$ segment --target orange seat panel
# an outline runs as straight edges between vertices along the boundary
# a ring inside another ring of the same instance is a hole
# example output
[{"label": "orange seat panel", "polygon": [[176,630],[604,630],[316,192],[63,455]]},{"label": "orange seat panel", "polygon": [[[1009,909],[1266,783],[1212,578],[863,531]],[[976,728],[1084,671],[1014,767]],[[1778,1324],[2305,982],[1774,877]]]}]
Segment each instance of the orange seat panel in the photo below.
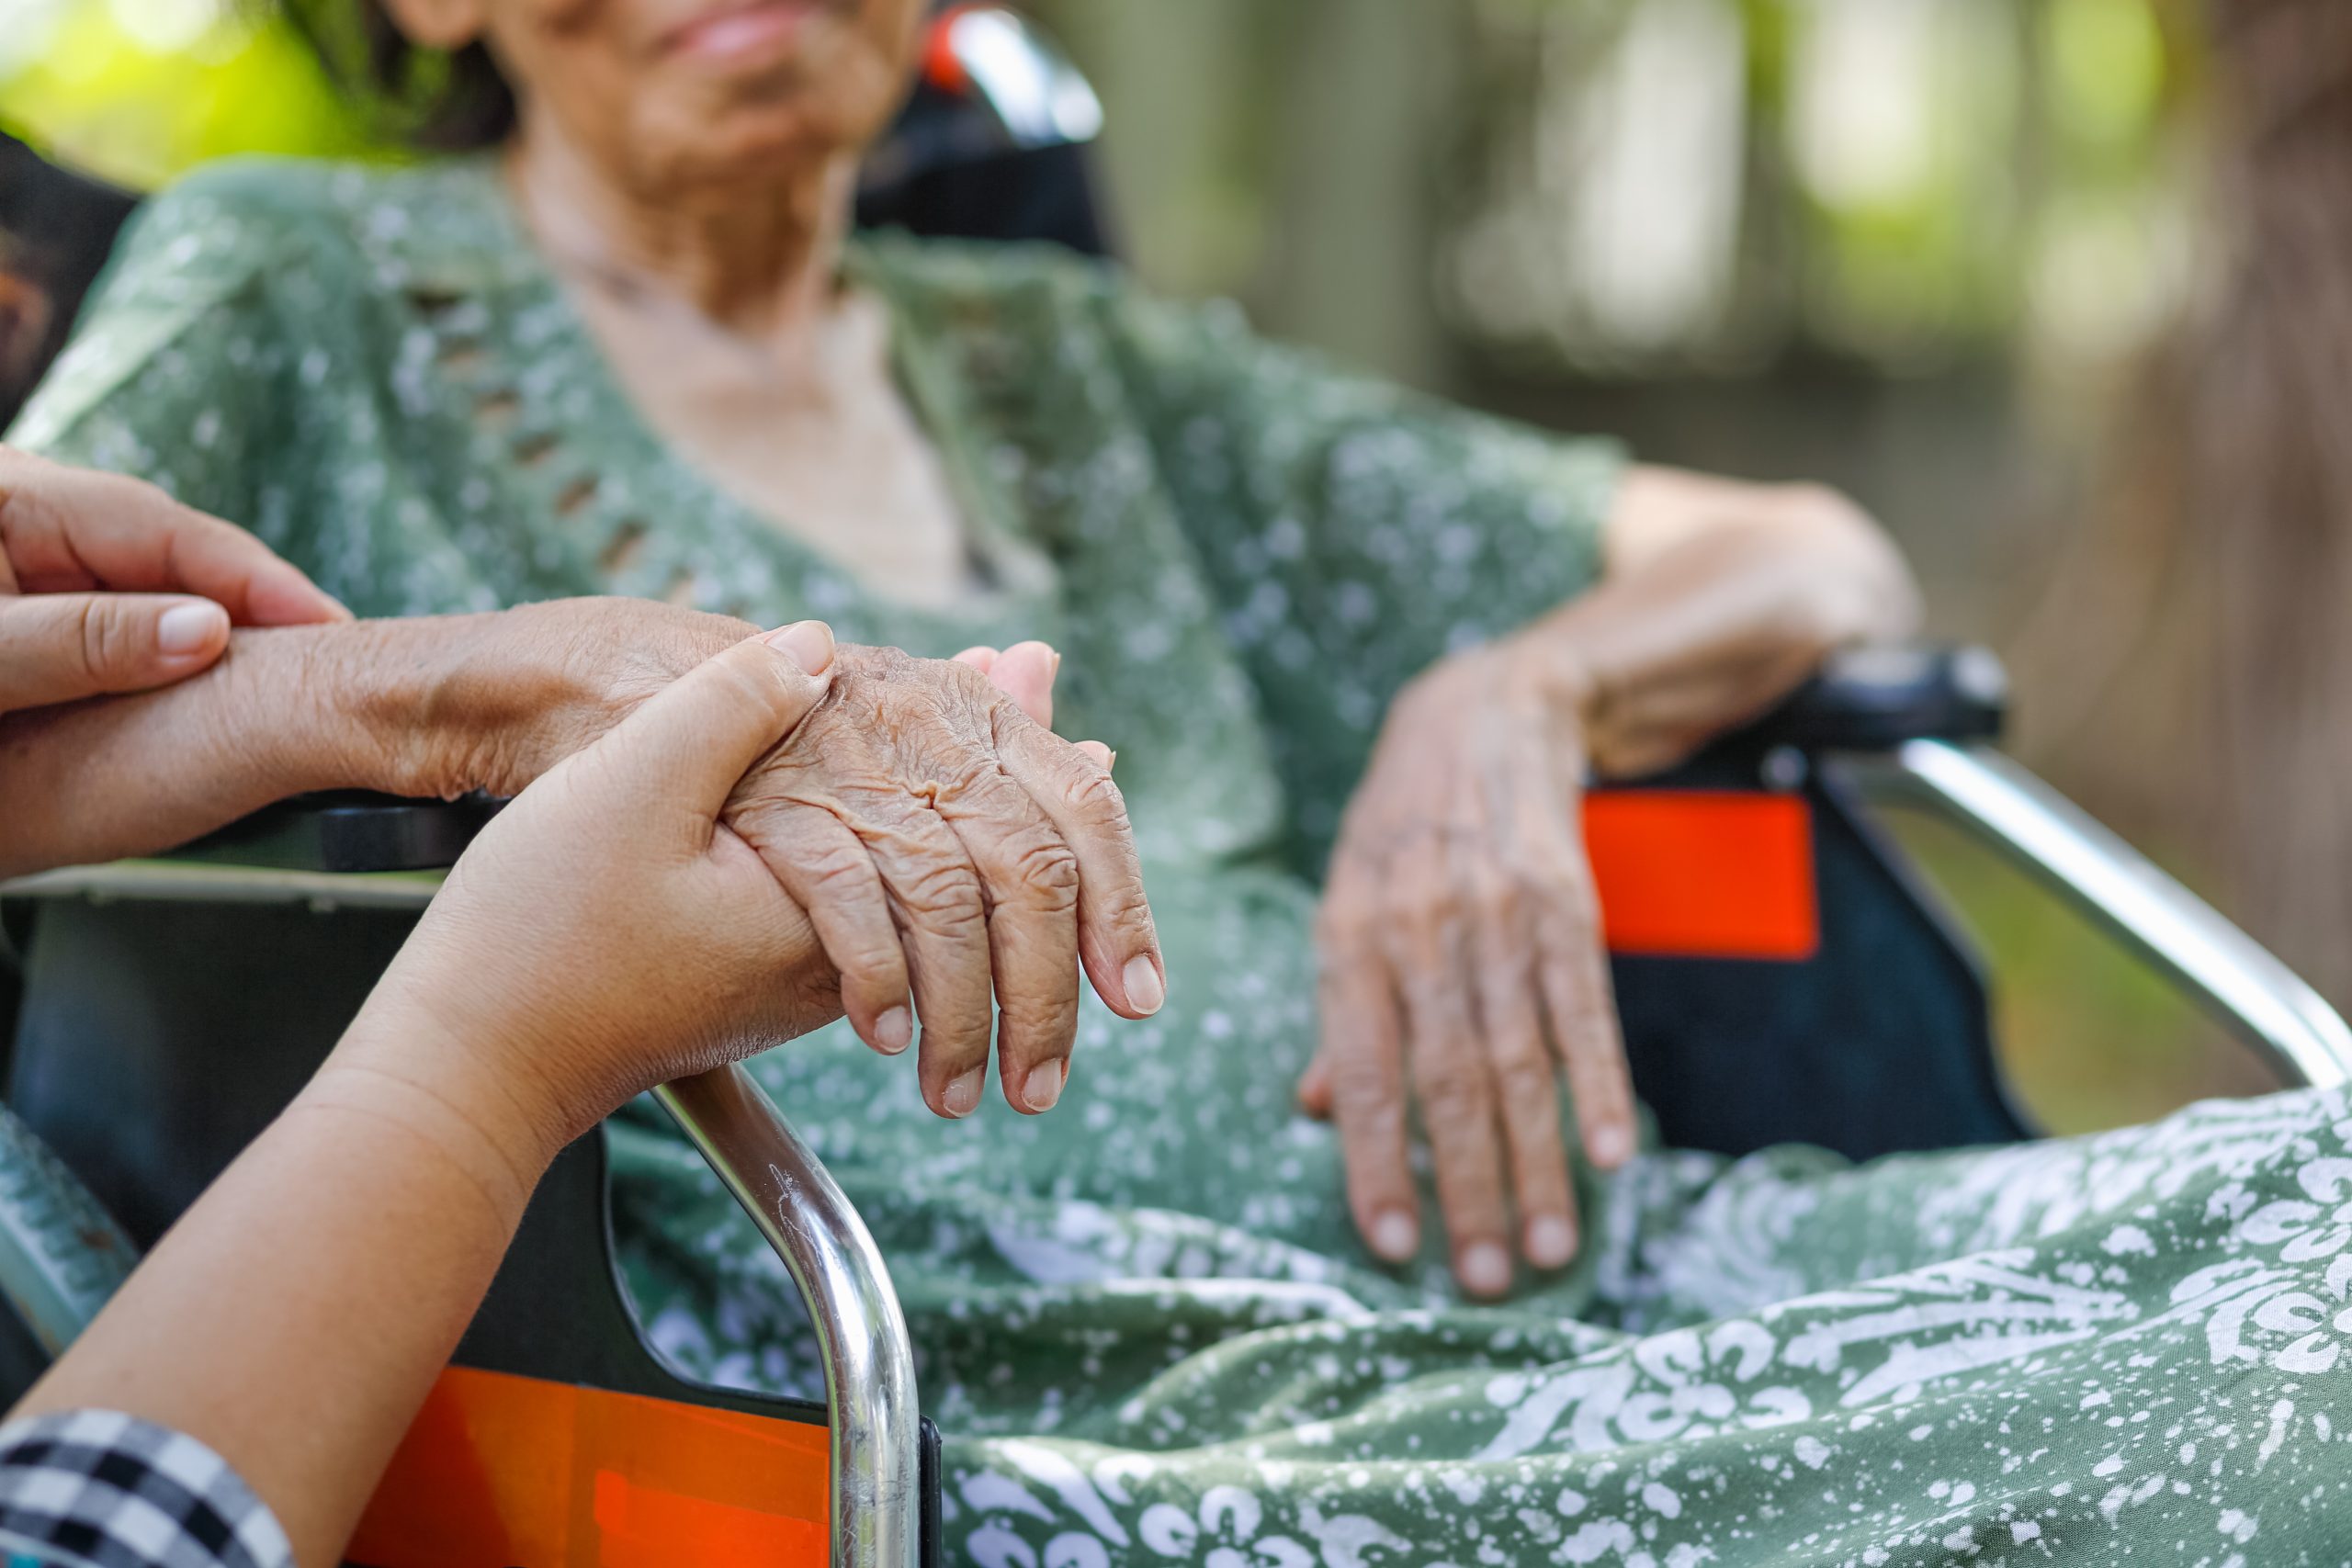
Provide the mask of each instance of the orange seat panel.
[{"label": "orange seat panel", "polygon": [[1657,790],[1598,790],[1585,799],[1585,829],[1608,946],[1617,953],[1800,962],[1815,955],[1820,941],[1810,807],[1800,795],[1761,793]]},{"label": "orange seat panel", "polygon": [[816,1425],[452,1366],[444,1372],[387,1472],[346,1554],[364,1568],[821,1568],[828,1559],[828,1430]]}]

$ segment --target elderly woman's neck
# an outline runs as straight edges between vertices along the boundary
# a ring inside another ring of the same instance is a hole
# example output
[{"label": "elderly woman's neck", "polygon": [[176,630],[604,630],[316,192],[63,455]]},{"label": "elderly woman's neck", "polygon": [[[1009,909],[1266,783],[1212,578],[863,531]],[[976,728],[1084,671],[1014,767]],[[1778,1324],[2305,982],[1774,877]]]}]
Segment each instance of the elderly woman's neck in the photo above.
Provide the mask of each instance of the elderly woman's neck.
[{"label": "elderly woman's neck", "polygon": [[752,191],[636,188],[610,177],[554,133],[526,130],[509,152],[506,169],[529,229],[558,266],[578,283],[620,295],[646,295],[681,304],[738,335],[771,341],[792,336],[820,315],[830,299],[842,241],[849,226],[856,171],[848,159],[813,167],[799,177]]}]

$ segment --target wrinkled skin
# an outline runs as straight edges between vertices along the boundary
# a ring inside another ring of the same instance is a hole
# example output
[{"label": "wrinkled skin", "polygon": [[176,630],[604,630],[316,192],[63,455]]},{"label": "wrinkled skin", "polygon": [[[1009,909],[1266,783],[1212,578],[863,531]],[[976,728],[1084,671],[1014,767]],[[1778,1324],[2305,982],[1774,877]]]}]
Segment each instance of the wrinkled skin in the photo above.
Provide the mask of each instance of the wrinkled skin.
[{"label": "wrinkled skin", "polygon": [[1512,1285],[1513,1208],[1520,1254],[1540,1269],[1568,1263],[1579,1243],[1557,1087],[1566,1078],[1581,1149],[1597,1168],[1617,1166],[1634,1152],[1634,1104],[1580,818],[1584,777],[1639,777],[1673,764],[1722,729],[1759,714],[1844,643],[1907,636],[1918,602],[1899,557],[1854,503],[1817,486],[1758,486],[1667,469],[1636,468],[1625,477],[1606,529],[1607,570],[1599,587],[1501,641],[1441,660],[1393,703],[1336,846],[1320,915],[1322,1043],[1299,1091],[1303,1109],[1335,1121],[1343,1142],[1352,1213],[1374,1253],[1403,1262],[1420,1247],[1419,1204],[1408,1156],[1409,1111],[1419,1105],[1457,1278],[1470,1295],[1498,1297]]},{"label": "wrinkled skin", "polygon": [[1537,1268],[1560,1268],[1575,1255],[1578,1235],[1559,1122],[1557,1076],[1566,1069],[1584,1145],[1603,1166],[1631,1154],[1632,1090],[1618,1031],[1589,865],[1577,830],[1584,759],[1577,729],[1505,649],[1451,658],[1415,682],[1394,704],[1370,768],[1345,816],[1318,923],[1325,1037],[1351,1046],[1327,1054],[1306,1093],[1328,1105],[1348,1134],[1351,1203],[1361,1231],[1383,1256],[1409,1257],[1419,1246],[1418,1201],[1408,1156],[1407,1103],[1418,1099],[1458,1274],[1474,1293],[1500,1294],[1512,1282],[1511,1195],[1517,1194],[1522,1249]]},{"label": "wrinkled skin", "polygon": [[[1164,976],[1125,812],[1101,745],[1070,745],[1047,730],[1056,654],[1037,643],[929,661],[891,649],[841,647],[823,703],[742,781],[727,808],[728,820],[809,916],[841,975],[841,1006],[863,1038],[885,1053],[906,1049],[920,1017],[924,1097],[944,1116],[976,1110],[991,1033],[990,995],[1002,1013],[1001,1067],[1008,1102],[1026,1112],[1050,1108],[1067,1079],[1080,964],[1105,1002],[1125,1017],[1148,1016],[1164,998]],[[327,682],[358,686],[363,671],[420,660],[423,669],[378,696],[368,729],[395,737],[400,756],[380,765],[413,794],[514,793],[600,736],[688,670],[752,633],[748,624],[639,600],[570,600],[480,616],[368,624],[351,630]]]},{"label": "wrinkled skin", "polygon": [[917,660],[895,649],[843,648],[828,697],[739,788],[728,818],[810,913],[843,977],[844,1004],[854,1020],[905,995],[910,976],[923,1025],[921,1073],[926,1100],[944,1115],[965,1116],[978,1105],[990,1037],[990,975],[1001,1016],[1001,1067],[1008,1102],[1020,1111],[1045,1111],[1059,1097],[1075,1033],[1080,964],[1105,1002],[1130,1017],[1155,1011],[1162,994],[1152,926],[1124,806],[1102,761],[1054,737],[969,664]]}]

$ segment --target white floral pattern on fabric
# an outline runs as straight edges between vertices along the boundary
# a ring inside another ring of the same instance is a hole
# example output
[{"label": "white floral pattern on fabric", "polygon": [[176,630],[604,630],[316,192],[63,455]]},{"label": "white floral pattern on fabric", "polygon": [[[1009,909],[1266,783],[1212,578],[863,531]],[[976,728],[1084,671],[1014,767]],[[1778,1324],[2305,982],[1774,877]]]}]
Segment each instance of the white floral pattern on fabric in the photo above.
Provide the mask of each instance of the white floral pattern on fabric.
[{"label": "white floral pattern on fabric", "polygon": [[[17,434],[62,457],[132,470],[257,530],[364,613],[412,614],[599,591],[665,595],[773,622],[821,614],[847,637],[930,653],[1038,635],[1064,649],[1066,728],[1112,743],[1141,835],[1172,983],[1162,1014],[1130,1025],[1087,1003],[1070,1086],[1052,1116],[931,1117],[908,1072],[833,1029],[755,1065],[856,1201],[888,1258],[919,1345],[925,1405],[944,1430],[949,1560],[987,1568],[1464,1568],[1994,1562],[2343,1564],[2352,1540],[2352,1119],[2336,1093],[2199,1106],[2156,1127],[2062,1144],[1845,1166],[1815,1150],[1774,1150],[1739,1161],[1654,1151],[1605,1184],[1578,1175],[1592,1235],[1584,1259],[1498,1307],[1460,1305],[1437,1249],[1409,1270],[1376,1268],[1352,1235],[1330,1132],[1295,1116],[1291,1090],[1313,1044],[1312,879],[1389,696],[1439,653],[1519,624],[1587,586],[1619,458],[1607,444],[1556,440],[1375,387],[1252,339],[1233,312],[1142,300],[1112,275],[1042,253],[865,243],[847,270],[891,307],[903,381],[974,516],[1045,570],[1015,577],[986,614],[927,615],[896,604],[726,499],[651,437],[479,163],[388,172],[256,162],[209,170],[157,202],[129,241],[71,353]],[[788,1281],[707,1171],[656,1117],[614,1125],[618,1228],[649,1333],[687,1371],[726,1383],[811,1393],[819,1373]]]}]

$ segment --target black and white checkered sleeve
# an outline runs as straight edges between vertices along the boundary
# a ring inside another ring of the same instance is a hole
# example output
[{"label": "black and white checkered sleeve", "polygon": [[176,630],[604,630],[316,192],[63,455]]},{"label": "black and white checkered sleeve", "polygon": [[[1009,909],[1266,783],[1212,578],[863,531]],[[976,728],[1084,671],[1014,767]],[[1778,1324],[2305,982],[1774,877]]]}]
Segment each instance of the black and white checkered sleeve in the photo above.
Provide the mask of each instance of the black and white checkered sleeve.
[{"label": "black and white checkered sleeve", "polygon": [[294,1562],[286,1534],[270,1510],[221,1458],[191,1438],[120,1413],[85,1410],[57,1413],[0,1426],[0,1565],[38,1564],[44,1568],[291,1568]]}]

